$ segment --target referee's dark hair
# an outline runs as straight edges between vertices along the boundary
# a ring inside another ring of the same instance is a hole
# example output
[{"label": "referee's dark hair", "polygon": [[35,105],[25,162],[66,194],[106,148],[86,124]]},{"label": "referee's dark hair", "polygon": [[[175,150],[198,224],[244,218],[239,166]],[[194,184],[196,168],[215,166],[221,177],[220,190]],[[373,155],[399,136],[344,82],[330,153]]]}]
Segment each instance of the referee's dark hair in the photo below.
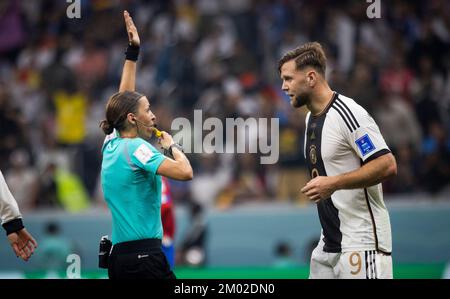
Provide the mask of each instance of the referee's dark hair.
[{"label": "referee's dark hair", "polygon": [[288,52],[279,60],[278,66],[278,70],[281,74],[281,68],[285,63],[294,59],[296,64],[296,69],[299,70],[303,68],[308,66],[312,67],[320,73],[325,78],[326,62],[326,56],[322,47],[319,42],[309,42]]},{"label": "referee's dark hair", "polygon": [[125,91],[116,93],[110,97],[106,106],[106,119],[100,122],[100,126],[106,135],[112,134],[114,128],[121,131],[127,128],[127,123],[126,121],[128,113],[137,113],[138,107],[138,102],[141,97],[145,96],[135,91]]}]

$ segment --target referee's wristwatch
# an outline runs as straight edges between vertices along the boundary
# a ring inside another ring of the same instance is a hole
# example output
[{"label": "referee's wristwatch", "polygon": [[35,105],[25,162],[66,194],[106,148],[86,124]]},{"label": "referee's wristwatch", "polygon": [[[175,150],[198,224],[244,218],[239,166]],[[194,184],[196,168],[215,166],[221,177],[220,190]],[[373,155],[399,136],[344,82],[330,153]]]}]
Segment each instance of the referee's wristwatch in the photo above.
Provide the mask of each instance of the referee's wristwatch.
[{"label": "referee's wristwatch", "polygon": [[168,149],[164,151],[164,155],[171,154],[169,155],[173,157],[173,153],[172,151],[173,147],[177,148],[178,149],[182,152],[184,153],[184,151],[181,145],[177,143],[173,143]]}]

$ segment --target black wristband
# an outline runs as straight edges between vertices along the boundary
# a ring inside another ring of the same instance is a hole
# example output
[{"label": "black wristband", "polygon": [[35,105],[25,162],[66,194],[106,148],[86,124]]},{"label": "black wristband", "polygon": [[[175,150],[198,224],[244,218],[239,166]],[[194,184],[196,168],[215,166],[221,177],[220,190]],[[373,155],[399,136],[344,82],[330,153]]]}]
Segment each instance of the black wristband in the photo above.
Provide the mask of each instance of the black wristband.
[{"label": "black wristband", "polygon": [[184,151],[181,145],[177,143],[172,144],[169,148],[169,151],[172,156],[173,156],[172,148],[174,147],[178,149],[182,152],[184,153]]},{"label": "black wristband", "polygon": [[136,62],[138,59],[139,54],[140,46],[132,45],[128,44],[128,46],[125,52],[126,60],[128,60]]},{"label": "black wristband", "polygon": [[172,144],[169,148],[164,150],[164,154],[167,155],[165,156],[170,155],[172,158],[173,156],[172,148],[175,147],[179,149],[180,151],[184,153],[184,151],[181,145],[176,143]]},{"label": "black wristband", "polygon": [[8,235],[16,232],[19,231],[24,228],[24,226],[21,218],[17,218],[17,219],[12,220],[2,225],[5,230],[6,230],[6,234]]}]

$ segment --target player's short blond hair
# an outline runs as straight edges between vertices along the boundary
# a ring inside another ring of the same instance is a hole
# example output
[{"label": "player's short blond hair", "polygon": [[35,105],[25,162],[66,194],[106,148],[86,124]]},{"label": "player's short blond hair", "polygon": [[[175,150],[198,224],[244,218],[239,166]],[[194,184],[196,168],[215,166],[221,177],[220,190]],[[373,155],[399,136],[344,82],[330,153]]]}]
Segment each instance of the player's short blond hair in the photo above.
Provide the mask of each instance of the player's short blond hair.
[{"label": "player's short blond hair", "polygon": [[326,67],[326,63],[327,59],[323,49],[320,43],[316,42],[309,42],[292,50],[288,52],[279,60],[278,66],[278,70],[281,74],[281,67],[287,62],[295,59],[296,69],[299,70],[303,68],[308,66],[312,67],[316,70],[323,76],[325,76]]}]

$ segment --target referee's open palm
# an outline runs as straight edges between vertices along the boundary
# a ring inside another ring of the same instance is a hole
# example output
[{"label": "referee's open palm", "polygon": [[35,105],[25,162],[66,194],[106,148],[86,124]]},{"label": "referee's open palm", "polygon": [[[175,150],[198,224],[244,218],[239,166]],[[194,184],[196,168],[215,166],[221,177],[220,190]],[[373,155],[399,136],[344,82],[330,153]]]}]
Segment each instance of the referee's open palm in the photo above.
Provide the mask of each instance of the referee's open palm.
[{"label": "referee's open palm", "polygon": [[128,36],[129,38],[129,42],[131,45],[140,46],[140,39],[138,34],[137,29],[134,23],[132,18],[129,14],[125,9],[124,14],[124,19]]}]

